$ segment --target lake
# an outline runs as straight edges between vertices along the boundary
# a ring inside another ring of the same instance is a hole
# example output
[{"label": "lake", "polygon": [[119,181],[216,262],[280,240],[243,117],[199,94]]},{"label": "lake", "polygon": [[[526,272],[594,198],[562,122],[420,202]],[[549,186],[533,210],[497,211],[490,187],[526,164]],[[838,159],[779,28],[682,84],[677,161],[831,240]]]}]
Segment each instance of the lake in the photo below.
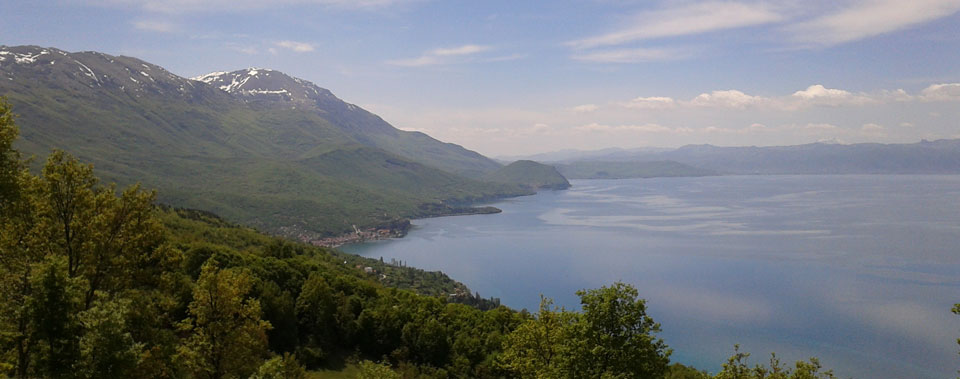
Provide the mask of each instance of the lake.
[{"label": "lake", "polygon": [[442,271],[486,297],[499,297],[506,306],[536,311],[541,294],[570,309],[580,306],[575,291],[623,281],[637,287],[654,319],[662,324],[661,336],[674,351],[671,360],[716,372],[733,351],[734,342],[752,354],[750,363],[765,363],[773,351],[785,362],[815,356],[841,377],[876,378],[955,377],[960,364],[956,339],[960,336],[960,318],[949,311],[960,296],[960,176],[840,175],[836,176],[736,176],[618,180],[579,180],[567,191],[550,191],[495,203],[504,213],[416,220],[408,237],[343,247],[345,251],[369,257],[405,260],[409,266]]}]

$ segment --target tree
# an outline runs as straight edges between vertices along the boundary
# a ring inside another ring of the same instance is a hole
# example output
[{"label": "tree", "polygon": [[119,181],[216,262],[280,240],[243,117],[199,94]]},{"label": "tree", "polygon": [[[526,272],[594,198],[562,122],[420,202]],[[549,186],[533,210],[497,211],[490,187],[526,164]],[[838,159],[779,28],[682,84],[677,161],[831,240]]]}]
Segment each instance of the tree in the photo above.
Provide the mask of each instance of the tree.
[{"label": "tree", "polygon": [[13,120],[14,118],[9,104],[4,97],[0,97],[0,215],[3,215],[3,211],[7,206],[11,202],[18,196],[18,175],[22,168],[22,164],[20,159],[20,155],[12,146],[18,134],[18,130]]},{"label": "tree", "polygon": [[104,293],[98,291],[98,296],[91,308],[80,313],[78,317],[83,328],[83,332],[79,341],[81,358],[79,362],[78,371],[83,377],[98,378],[108,378],[131,377],[140,360],[143,349],[143,344],[134,341],[126,321],[126,317],[131,303],[129,299],[117,298],[112,299]]},{"label": "tree", "polygon": [[540,309],[536,319],[531,319],[521,324],[503,340],[503,352],[498,357],[498,365],[505,370],[509,371],[520,378],[562,378],[575,376],[571,370],[571,354],[570,343],[573,339],[573,326],[578,322],[579,314],[552,307],[552,300],[541,296]]},{"label": "tree", "polygon": [[300,336],[301,355],[306,363],[310,366],[315,366],[324,358],[328,349],[333,346],[336,341],[337,319],[336,321],[337,302],[332,289],[319,273],[312,273],[303,284],[296,302],[295,310]]},{"label": "tree", "polygon": [[589,377],[613,377],[640,378],[661,377],[665,375],[671,351],[662,340],[653,335],[660,331],[660,325],[647,315],[645,300],[639,299],[636,288],[618,281],[613,286],[590,290],[583,290],[576,292],[581,299],[583,314],[577,333],[584,344],[577,347],[576,370]]},{"label": "tree", "polygon": [[115,186],[99,187],[91,165],[83,164],[73,157],[61,151],[54,151],[43,169],[43,176],[40,182],[38,210],[43,231],[51,243],[47,245],[49,253],[67,256],[68,263],[68,273],[70,277],[84,276],[88,282],[84,298],[85,309],[89,307],[97,291],[104,290],[112,293],[121,289],[134,287],[137,281],[155,280],[143,272],[155,273],[158,255],[162,255],[163,228],[154,215],[155,193],[141,191],[138,185],[127,188],[118,198]]},{"label": "tree", "polygon": [[181,322],[181,330],[191,333],[180,346],[179,354],[188,370],[198,377],[205,377],[215,379],[238,376],[247,377],[258,368],[261,358],[265,356],[267,342],[266,331],[271,327],[268,322],[261,320],[261,311],[259,301],[247,297],[252,287],[251,277],[244,272],[236,269],[218,269],[216,260],[212,259],[203,265],[193,295],[193,300],[189,305],[189,317]]},{"label": "tree", "polygon": [[30,307],[34,292],[34,273],[37,265],[44,260],[46,240],[37,227],[39,221],[32,192],[38,187],[37,178],[26,172],[20,172],[15,183],[18,196],[0,210],[0,270],[0,350],[0,356],[10,354],[14,357],[8,365],[12,375],[22,378],[30,376],[31,359],[35,345],[33,338],[34,324],[31,317]]},{"label": "tree", "polygon": [[294,356],[288,353],[284,353],[283,356],[276,356],[264,362],[249,379],[306,379],[306,371],[304,367],[300,365]]},{"label": "tree", "polygon": [[722,370],[713,378],[720,379],[834,379],[833,370],[821,371],[822,367],[817,358],[811,358],[807,361],[796,361],[794,371],[783,366],[775,354],[771,353],[768,367],[759,364],[752,367],[748,366],[746,362],[751,354],[740,352],[739,345],[735,345],[733,354],[722,366]]},{"label": "tree", "polygon": [[392,370],[389,365],[374,362],[369,360],[365,360],[358,363],[359,371],[357,379],[397,379],[402,378],[400,374]]},{"label": "tree", "polygon": [[81,289],[77,279],[67,276],[66,263],[62,257],[52,256],[40,266],[33,286],[35,290],[32,299],[31,310],[34,338],[36,342],[39,359],[35,372],[41,377],[74,377],[73,367],[79,357],[79,347],[77,337],[81,328],[76,316],[80,306],[80,297]]}]

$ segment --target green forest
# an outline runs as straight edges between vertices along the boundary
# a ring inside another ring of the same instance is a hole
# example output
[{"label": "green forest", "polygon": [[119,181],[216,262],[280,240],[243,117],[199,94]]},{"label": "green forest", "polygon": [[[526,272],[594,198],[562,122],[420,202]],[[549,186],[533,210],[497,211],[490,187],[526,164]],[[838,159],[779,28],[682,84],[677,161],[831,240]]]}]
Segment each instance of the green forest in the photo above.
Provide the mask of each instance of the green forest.
[{"label": "green forest", "polygon": [[206,212],[158,206],[155,192],[135,186],[124,188],[99,183],[92,167],[59,150],[48,157],[39,172],[30,172],[31,163],[12,147],[18,133],[10,106],[0,99],[0,376],[70,378],[158,377],[183,378],[307,378],[350,369],[360,378],[507,378],[833,378],[815,359],[784,365],[774,356],[764,365],[749,365],[748,354],[736,350],[718,373],[710,374],[671,361],[669,344],[657,336],[661,326],[651,318],[637,288],[621,283],[580,291],[581,311],[556,308],[544,298],[537,313],[513,310],[492,299],[483,299],[443,275],[371,260],[261,234]]}]

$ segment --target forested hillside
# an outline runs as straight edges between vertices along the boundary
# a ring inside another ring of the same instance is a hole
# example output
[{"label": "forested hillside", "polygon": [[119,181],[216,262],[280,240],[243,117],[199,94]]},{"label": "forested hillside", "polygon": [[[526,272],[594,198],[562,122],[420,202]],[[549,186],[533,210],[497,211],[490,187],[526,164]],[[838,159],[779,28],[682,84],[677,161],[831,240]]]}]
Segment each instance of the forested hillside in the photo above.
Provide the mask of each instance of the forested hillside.
[{"label": "forested hillside", "polygon": [[[344,255],[333,250],[280,240],[231,224],[209,213],[155,206],[156,194],[136,186],[121,189],[98,182],[92,167],[58,150],[47,159],[39,175],[32,174],[12,144],[17,135],[7,103],[0,103],[0,320],[0,374],[16,377],[95,378],[134,377],[241,378],[304,378],[307,370],[343,367],[346,362],[359,362],[360,377],[545,377],[702,378],[708,375],[677,364],[669,366],[670,349],[656,335],[661,327],[646,314],[646,304],[633,287],[623,284],[580,292],[582,312],[554,309],[546,299],[535,316],[469,296],[467,289],[443,276]],[[738,352],[716,377],[721,378],[804,378],[831,377],[830,373],[820,373],[816,361],[798,363],[792,373],[771,359],[771,369],[747,367]]]},{"label": "forested hillside", "polygon": [[[159,190],[159,200],[172,205],[207,210],[260,230],[306,240],[345,234],[356,229],[385,229],[407,218],[450,214],[452,204],[462,205],[476,200],[528,194],[529,190],[519,186],[480,182],[477,178],[500,167],[496,162],[456,145],[440,142],[424,134],[398,130],[377,116],[339,98],[312,83],[271,70],[253,69],[210,75],[193,80],[176,76],[163,68],[134,58],[91,52],[69,53],[54,48],[0,46],[0,93],[16,106],[22,137],[16,144],[22,152],[43,158],[54,148],[63,149],[83,160],[95,164],[103,179],[125,185],[139,182]],[[37,170],[43,159],[37,159],[33,165]]]}]

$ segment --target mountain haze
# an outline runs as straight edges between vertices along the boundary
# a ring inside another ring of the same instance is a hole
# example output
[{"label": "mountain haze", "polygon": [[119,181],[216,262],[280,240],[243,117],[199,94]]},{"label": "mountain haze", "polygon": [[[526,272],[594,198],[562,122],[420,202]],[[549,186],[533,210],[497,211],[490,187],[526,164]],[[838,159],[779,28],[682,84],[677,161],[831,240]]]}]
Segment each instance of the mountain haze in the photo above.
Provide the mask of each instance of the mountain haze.
[{"label": "mountain haze", "polygon": [[160,189],[162,202],[212,211],[246,224],[303,238],[334,235],[354,230],[392,224],[402,218],[443,214],[454,209],[446,204],[530,193],[519,186],[485,183],[473,179],[500,168],[496,162],[459,146],[441,142],[421,133],[397,130],[377,116],[337,98],[331,92],[306,81],[267,69],[251,69],[206,75],[195,80],[177,76],[156,65],[134,58],[91,52],[70,53],[58,49],[30,46],[0,47],[0,96],[7,96],[17,114],[21,132],[18,149],[43,158],[53,148],[62,148],[93,164],[105,180],[126,184],[141,181],[148,187]]}]

